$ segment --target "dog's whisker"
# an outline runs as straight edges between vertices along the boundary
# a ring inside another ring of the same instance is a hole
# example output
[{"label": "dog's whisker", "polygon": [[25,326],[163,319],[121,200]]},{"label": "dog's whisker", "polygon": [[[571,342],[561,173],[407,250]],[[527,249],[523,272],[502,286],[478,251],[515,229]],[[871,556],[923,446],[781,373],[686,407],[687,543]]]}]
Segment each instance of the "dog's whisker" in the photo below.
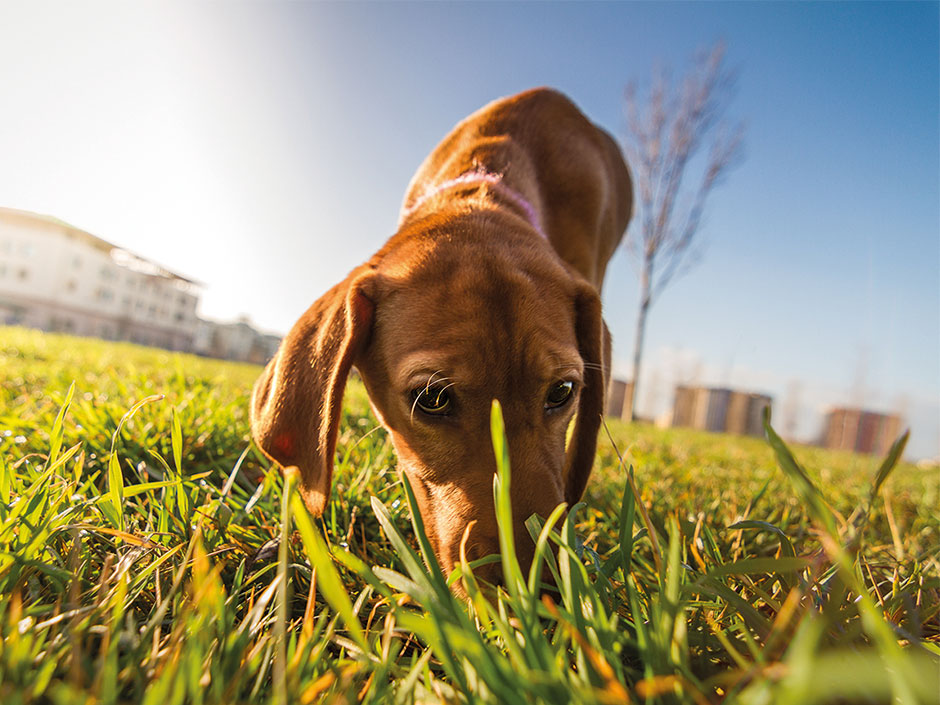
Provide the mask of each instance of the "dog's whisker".
[{"label": "dog's whisker", "polygon": [[[439,370],[431,374],[428,379],[425,386],[426,391],[430,391],[431,385],[435,383],[435,377],[443,372]],[[442,376],[437,381],[438,383],[443,382],[448,382],[451,378]]]},{"label": "dog's whisker", "polygon": [[416,395],[411,405],[410,412],[409,423],[414,423],[414,417],[415,409],[417,405],[419,397]]},{"label": "dog's whisker", "polygon": [[452,381],[451,382],[442,387],[438,392],[438,399],[439,401],[441,395],[448,389],[454,386],[455,386],[456,382]]},{"label": "dog's whisker", "polygon": [[[422,393],[427,394],[431,394],[432,390],[437,392],[436,401],[440,401],[441,396],[451,387],[455,385],[457,381],[452,381],[452,378],[443,376],[439,377],[435,380],[436,376],[441,374],[441,371],[436,371],[429,376],[424,386]],[[413,424],[415,409],[420,398],[420,394],[416,394],[410,408],[409,417],[409,422]]]}]

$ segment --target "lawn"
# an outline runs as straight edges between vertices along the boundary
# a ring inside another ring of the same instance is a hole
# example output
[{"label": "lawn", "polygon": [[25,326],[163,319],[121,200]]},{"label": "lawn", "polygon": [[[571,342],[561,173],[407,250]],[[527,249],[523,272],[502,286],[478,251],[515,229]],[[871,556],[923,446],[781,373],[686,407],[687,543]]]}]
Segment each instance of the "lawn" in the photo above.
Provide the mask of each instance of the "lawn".
[{"label": "lawn", "polygon": [[[937,512],[940,501],[939,473],[909,464],[760,440],[610,422],[583,505],[529,524],[558,587],[546,592],[517,568],[508,531],[500,560],[508,579],[498,593],[476,581],[470,566],[444,577],[429,556],[420,520],[412,517],[410,490],[399,478],[387,434],[377,426],[360,383],[350,382],[338,448],[332,501],[322,519],[308,516],[291,485],[250,446],[247,401],[260,368],[119,344],[0,327],[0,702],[101,703],[620,703],[940,703],[940,567]],[[501,462],[495,489],[500,522],[508,526],[511,468]],[[447,588],[448,579],[462,581],[470,597],[461,601]],[[500,459],[500,413],[495,409],[494,442]]]}]

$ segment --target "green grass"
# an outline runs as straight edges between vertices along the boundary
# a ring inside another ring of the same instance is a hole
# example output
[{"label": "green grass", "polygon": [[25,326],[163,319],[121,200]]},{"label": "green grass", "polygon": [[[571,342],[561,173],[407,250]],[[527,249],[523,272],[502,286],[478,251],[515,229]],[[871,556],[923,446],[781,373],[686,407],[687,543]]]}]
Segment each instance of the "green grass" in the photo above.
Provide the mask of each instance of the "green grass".
[{"label": "green grass", "polygon": [[[542,595],[532,574],[522,575],[512,560],[511,531],[502,538],[506,587],[494,593],[464,566],[460,575],[443,576],[434,562],[384,431],[377,429],[361,384],[350,383],[338,449],[332,501],[322,520],[309,517],[290,485],[249,445],[248,397],[259,368],[116,344],[0,327],[0,702],[103,703],[575,703],[938,703],[940,664],[937,472],[861,456],[787,447],[781,443],[611,422],[583,506],[530,522],[539,554],[556,575],[557,592]],[[511,469],[501,462],[495,489],[499,521],[508,527]],[[447,579],[462,580],[470,600],[457,599]],[[501,416],[494,408],[494,440],[499,449]]]}]

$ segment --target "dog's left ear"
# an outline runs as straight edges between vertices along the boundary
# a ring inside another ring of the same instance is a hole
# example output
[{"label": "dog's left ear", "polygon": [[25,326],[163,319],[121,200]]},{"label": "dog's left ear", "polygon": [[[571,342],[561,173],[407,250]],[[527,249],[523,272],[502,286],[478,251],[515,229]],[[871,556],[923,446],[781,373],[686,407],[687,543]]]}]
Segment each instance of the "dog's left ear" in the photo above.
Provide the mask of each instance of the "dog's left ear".
[{"label": "dog's left ear", "polygon": [[318,515],[322,513],[330,495],[334,453],[341,413],[342,398],[349,372],[356,358],[369,340],[374,312],[375,280],[373,271],[354,271],[346,279],[317,300],[297,322],[282,342],[275,357],[270,361],[254,387],[251,406],[251,428],[254,439],[263,453],[284,468],[294,467],[299,470],[300,479],[299,490],[309,510]]},{"label": "dog's left ear", "polygon": [[601,315],[601,302],[598,293],[589,285],[585,284],[578,292],[575,303],[576,315],[576,332],[581,356],[584,363],[584,382],[580,397],[574,431],[569,442],[566,461],[565,500],[570,507],[580,500],[590,476],[595,456],[597,437],[604,409],[610,361],[610,350],[609,337]]}]

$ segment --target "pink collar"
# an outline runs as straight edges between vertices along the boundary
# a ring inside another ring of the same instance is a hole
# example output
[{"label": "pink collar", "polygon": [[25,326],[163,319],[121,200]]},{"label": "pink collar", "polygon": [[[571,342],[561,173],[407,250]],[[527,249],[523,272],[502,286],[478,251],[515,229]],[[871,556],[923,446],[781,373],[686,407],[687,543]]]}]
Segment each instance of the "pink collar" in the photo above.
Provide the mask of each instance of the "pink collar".
[{"label": "pink collar", "polygon": [[518,192],[506,185],[503,181],[503,174],[488,171],[484,167],[480,166],[473,170],[465,172],[457,177],[426,189],[422,195],[410,206],[402,211],[401,218],[404,219],[416,212],[423,204],[433,197],[453,187],[480,184],[488,184],[499,190],[502,196],[508,199],[522,211],[531,225],[543,238],[547,237],[540,224],[537,212],[529,201]]}]

